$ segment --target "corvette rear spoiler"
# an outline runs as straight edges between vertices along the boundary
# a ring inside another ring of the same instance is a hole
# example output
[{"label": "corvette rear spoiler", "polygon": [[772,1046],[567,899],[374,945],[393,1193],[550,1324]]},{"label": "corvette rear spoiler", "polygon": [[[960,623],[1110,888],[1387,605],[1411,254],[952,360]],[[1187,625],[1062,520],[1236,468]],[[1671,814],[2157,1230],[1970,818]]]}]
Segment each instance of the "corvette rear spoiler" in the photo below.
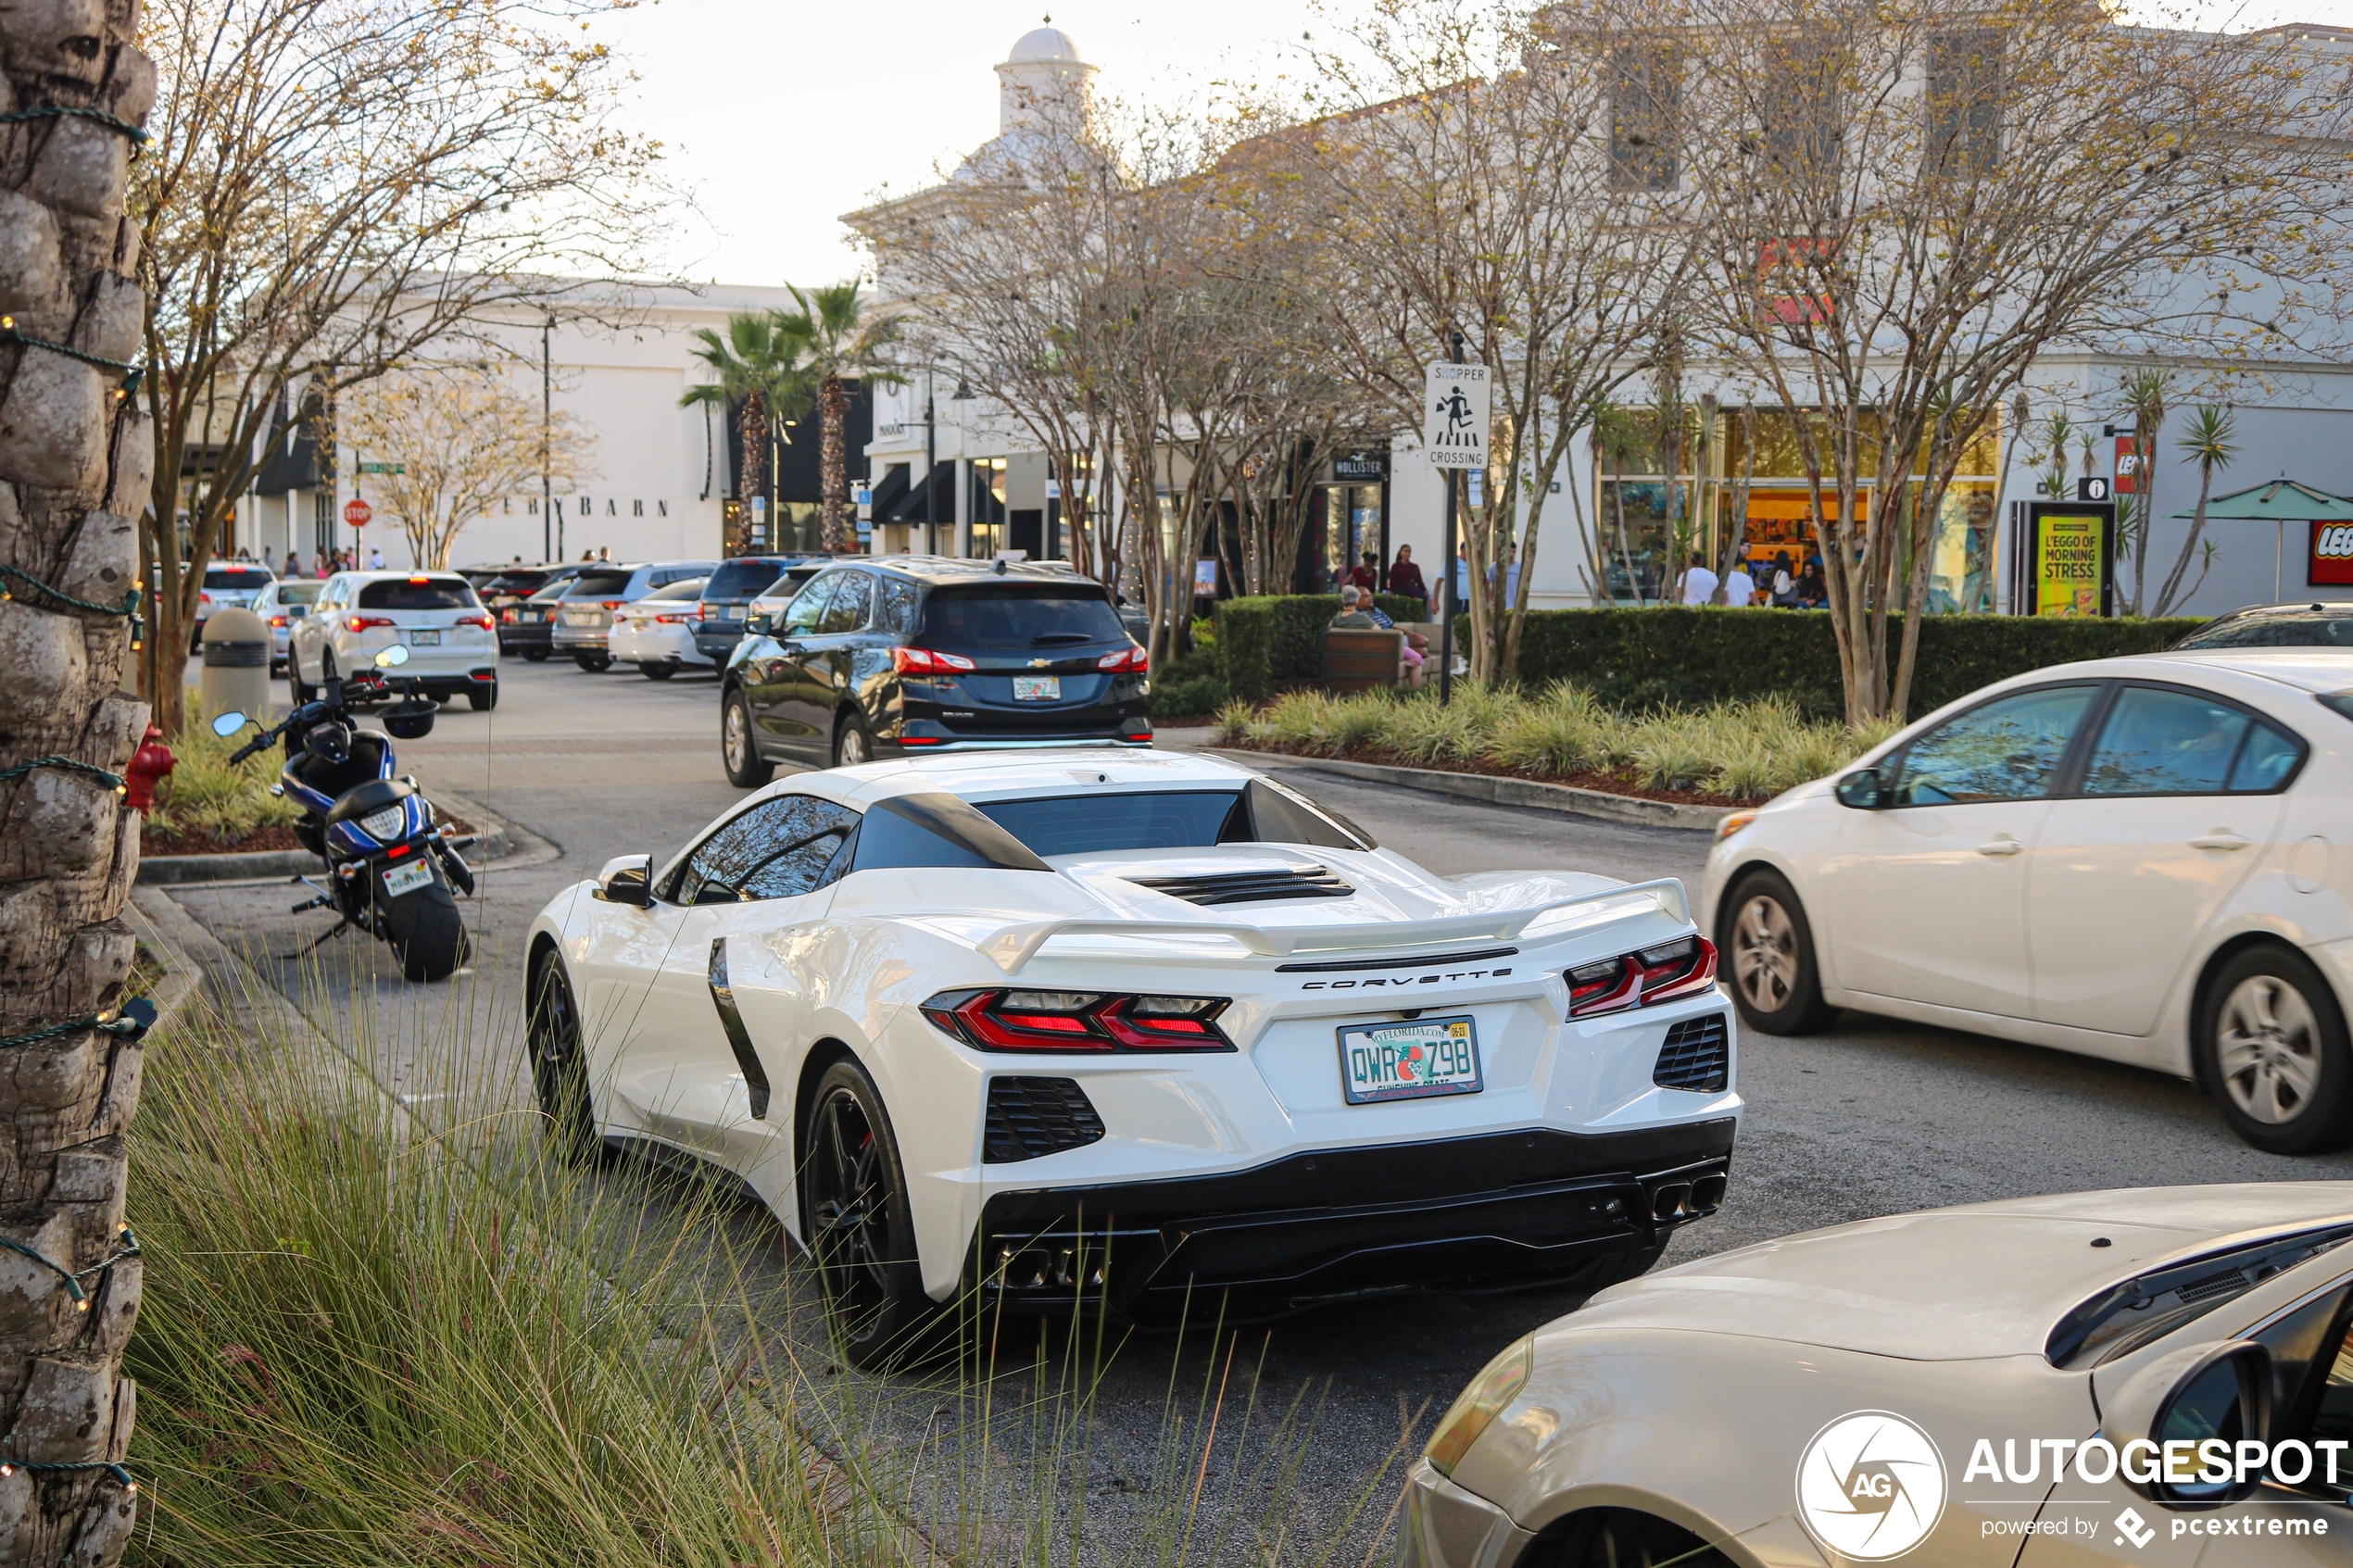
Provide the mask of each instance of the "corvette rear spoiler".
[{"label": "corvette rear spoiler", "polygon": [[[1239,923],[1116,919],[1055,919],[1010,924],[974,944],[1007,974],[1018,973],[1048,941],[1060,935],[1185,936],[1213,935],[1230,938],[1257,957],[1284,957],[1305,952],[1349,951],[1373,953],[1467,941],[1516,939],[1537,918],[1558,909],[1592,906],[1597,909],[1633,898],[1646,898],[1680,924],[1692,922],[1688,897],[1680,878],[1663,878],[1500,911],[1395,923],[1269,928]],[[1152,961],[1153,954],[1122,955],[1124,960]],[[1198,960],[1194,953],[1169,953],[1167,960]]]}]

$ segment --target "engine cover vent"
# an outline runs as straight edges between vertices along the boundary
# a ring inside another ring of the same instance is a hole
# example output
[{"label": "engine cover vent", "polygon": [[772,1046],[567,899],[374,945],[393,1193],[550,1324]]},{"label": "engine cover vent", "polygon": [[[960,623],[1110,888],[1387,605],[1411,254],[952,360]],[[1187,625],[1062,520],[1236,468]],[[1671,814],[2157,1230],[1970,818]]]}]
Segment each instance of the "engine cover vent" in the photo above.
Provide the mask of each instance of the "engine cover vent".
[{"label": "engine cover vent", "polygon": [[1729,1086],[1729,1041],[1724,1014],[1682,1020],[1671,1026],[1654,1070],[1653,1080],[1657,1086],[1707,1093],[1720,1093]]},{"label": "engine cover vent", "polygon": [[1236,872],[1165,878],[1130,878],[1135,884],[1198,905],[1208,906],[1291,898],[1345,897],[1353,895],[1353,887],[1322,865],[1291,868],[1274,868]]},{"label": "engine cover vent", "polygon": [[986,1162],[1016,1162],[1085,1146],[1103,1138],[1106,1130],[1078,1082],[1064,1077],[1000,1076],[990,1079],[985,1123],[984,1159]]}]

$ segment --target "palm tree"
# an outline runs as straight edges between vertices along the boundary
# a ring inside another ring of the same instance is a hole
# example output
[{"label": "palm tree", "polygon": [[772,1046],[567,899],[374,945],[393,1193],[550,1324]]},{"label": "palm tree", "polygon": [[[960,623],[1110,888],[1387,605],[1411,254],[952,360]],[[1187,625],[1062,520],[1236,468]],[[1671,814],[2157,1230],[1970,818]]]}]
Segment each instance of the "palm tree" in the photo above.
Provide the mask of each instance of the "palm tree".
[{"label": "palm tree", "polygon": [[847,469],[844,434],[849,404],[846,381],[858,380],[869,384],[895,384],[903,380],[885,364],[881,352],[898,338],[899,321],[892,316],[867,317],[857,279],[804,293],[797,287],[790,289],[800,308],[774,319],[775,332],[793,342],[802,360],[795,380],[794,400],[804,408],[812,395],[821,420],[822,548],[831,554],[851,549],[847,522]]},{"label": "palm tree", "polygon": [[2146,559],[2155,516],[2154,459],[2165,416],[2170,377],[2154,369],[2138,371],[2125,381],[2121,389],[2122,408],[2133,422],[2133,455],[2136,458],[2135,498],[2121,510],[2130,522],[2123,544],[2129,546],[2133,559],[2133,584],[2126,613],[2136,616],[2142,612],[2146,592]]},{"label": "palm tree", "polygon": [[2177,560],[2162,586],[2152,613],[2160,618],[2194,595],[2204,580],[2204,571],[2186,592],[2176,594],[2205,528],[2212,477],[2219,469],[2225,468],[2235,456],[2235,420],[2228,408],[2205,404],[2196,408],[2180,442],[2184,460],[2198,464],[2200,487],[2193,516],[2192,527]]},{"label": "palm tree", "polygon": [[801,340],[784,330],[783,320],[772,312],[731,315],[724,338],[711,329],[698,329],[692,335],[698,345],[689,351],[708,367],[715,380],[688,388],[680,399],[680,407],[706,406],[736,410],[740,443],[736,495],[747,506],[763,488],[764,458],[773,421],[792,397],[798,382]]}]

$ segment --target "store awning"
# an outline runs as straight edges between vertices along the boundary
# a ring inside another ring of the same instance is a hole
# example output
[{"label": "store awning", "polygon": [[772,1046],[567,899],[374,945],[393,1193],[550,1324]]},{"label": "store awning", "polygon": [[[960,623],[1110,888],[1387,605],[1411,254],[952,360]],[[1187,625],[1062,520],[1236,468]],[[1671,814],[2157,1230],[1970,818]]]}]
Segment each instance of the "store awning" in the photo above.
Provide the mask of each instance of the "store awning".
[{"label": "store awning", "polygon": [[[2209,499],[2204,511],[2208,521],[2314,521],[2330,522],[2353,521],[2353,501],[2292,480],[2280,479]],[[2194,520],[2195,509],[2172,513],[2176,520]]]},{"label": "store awning", "polygon": [[[911,483],[906,479],[907,466],[895,465],[875,495],[872,510],[874,521],[920,524],[925,521],[925,495],[929,495],[930,521],[943,525],[952,525],[955,519],[954,462],[939,462],[929,470],[928,483]],[[901,492],[887,503],[886,495],[895,476]]]},{"label": "store awning", "polygon": [[877,519],[887,517],[889,508],[904,495],[909,488],[910,465],[904,464],[888,464],[880,482],[875,485],[870,498],[870,517]]}]

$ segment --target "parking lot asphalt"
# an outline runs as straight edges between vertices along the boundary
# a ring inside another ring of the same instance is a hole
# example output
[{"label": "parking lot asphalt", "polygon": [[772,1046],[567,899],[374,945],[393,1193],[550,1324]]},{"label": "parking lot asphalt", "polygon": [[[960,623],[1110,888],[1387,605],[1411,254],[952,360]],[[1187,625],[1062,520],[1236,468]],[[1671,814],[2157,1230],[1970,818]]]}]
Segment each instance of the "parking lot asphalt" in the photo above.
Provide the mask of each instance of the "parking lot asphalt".
[{"label": "parking lot asphalt", "polygon": [[[470,916],[479,934],[473,971],[443,986],[406,985],[381,946],[346,935],[308,961],[278,958],[330,923],[324,914],[291,915],[286,884],[173,887],[169,894],[328,1031],[357,1041],[378,1079],[428,1110],[445,1065],[433,1059],[459,1040],[519,1110],[522,934],[544,901],[618,853],[646,851],[661,861],[739,796],[720,770],[716,681],[698,674],[656,684],[635,673],[505,660],[497,710],[445,709],[430,740],[400,744],[401,762],[428,790],[455,791],[525,830],[527,853],[488,873]],[[2129,1068],[1971,1035],[1849,1014],[1825,1035],[1798,1040],[1743,1034],[1738,1085],[1748,1105],[1723,1211],[1678,1235],[1667,1263],[1827,1223],[1943,1204],[2110,1186],[2353,1176],[2353,1153],[2291,1160],[2242,1146],[2190,1085]],[[1352,1562],[1372,1549],[1388,1499],[1343,1524],[1365,1472],[1398,1443],[1402,1412],[1425,1431],[1470,1374],[1506,1343],[1576,1304],[1556,1291],[1491,1297],[1390,1297],[1318,1311],[1241,1336],[1230,1396],[1286,1400],[1305,1390],[1317,1409],[1297,1473],[1302,1525],[1337,1533]],[[1706,836],[1388,789],[1280,763],[1275,771],[1369,830],[1385,845],[1441,872],[1519,869],[1586,869],[1631,880],[1679,874],[1696,886]],[[1183,1346],[1165,1336],[1132,1339],[1103,1371],[1095,1390],[1100,1479],[1108,1495],[1139,1485],[1164,1421],[1172,1373],[1189,1390],[1230,1347],[1196,1334]],[[937,1417],[927,1398],[902,1416],[912,1435]],[[789,1268],[780,1239],[771,1244],[773,1268]],[[1215,1476],[1233,1458],[1212,1456],[1202,1474]]]}]

